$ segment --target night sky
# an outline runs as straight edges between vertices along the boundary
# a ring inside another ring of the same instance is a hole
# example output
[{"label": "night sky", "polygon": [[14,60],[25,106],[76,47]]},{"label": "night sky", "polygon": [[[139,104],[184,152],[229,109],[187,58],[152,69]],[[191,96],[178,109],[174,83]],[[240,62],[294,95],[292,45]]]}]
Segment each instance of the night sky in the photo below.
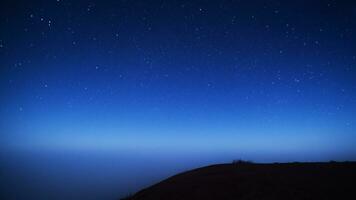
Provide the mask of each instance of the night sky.
[{"label": "night sky", "polygon": [[180,152],[188,155],[202,152],[259,155],[251,159],[279,161],[282,154],[290,160],[324,159],[351,160],[356,159],[356,36],[356,2],[343,0],[305,1],[138,1],[131,0],[111,1],[71,1],[67,0],[19,1],[9,1],[0,2],[0,143],[2,151],[108,151],[112,152],[133,151],[165,153]]}]

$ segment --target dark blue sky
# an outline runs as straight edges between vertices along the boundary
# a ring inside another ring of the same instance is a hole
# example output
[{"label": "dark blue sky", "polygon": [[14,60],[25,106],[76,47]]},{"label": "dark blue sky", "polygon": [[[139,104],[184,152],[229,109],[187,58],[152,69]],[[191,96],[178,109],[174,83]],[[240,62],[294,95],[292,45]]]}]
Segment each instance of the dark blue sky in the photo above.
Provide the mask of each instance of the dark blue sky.
[{"label": "dark blue sky", "polygon": [[[78,149],[127,151],[133,150],[168,152],[223,152],[235,153],[259,152],[260,157],[283,154],[318,158],[355,159],[356,127],[356,3],[348,1],[202,1],[86,1],[51,0],[47,1],[0,1],[0,97],[0,143],[3,149]],[[272,158],[278,160],[278,156]]]}]

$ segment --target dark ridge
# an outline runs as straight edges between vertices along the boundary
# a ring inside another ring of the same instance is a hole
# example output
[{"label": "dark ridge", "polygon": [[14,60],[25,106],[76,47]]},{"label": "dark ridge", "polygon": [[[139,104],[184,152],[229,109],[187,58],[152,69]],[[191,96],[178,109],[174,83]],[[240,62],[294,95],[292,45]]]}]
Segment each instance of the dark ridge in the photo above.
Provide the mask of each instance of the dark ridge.
[{"label": "dark ridge", "polygon": [[245,200],[266,199],[270,200],[316,199],[356,199],[355,180],[356,182],[356,162],[340,162],[318,163],[287,163],[257,164],[249,162],[234,162],[231,164],[221,164],[204,167],[185,172],[171,177],[148,188],[142,190],[131,196],[124,198],[126,200],[138,200],[142,199],[153,200],[189,200],[193,199],[214,200],[237,200],[241,199]]}]

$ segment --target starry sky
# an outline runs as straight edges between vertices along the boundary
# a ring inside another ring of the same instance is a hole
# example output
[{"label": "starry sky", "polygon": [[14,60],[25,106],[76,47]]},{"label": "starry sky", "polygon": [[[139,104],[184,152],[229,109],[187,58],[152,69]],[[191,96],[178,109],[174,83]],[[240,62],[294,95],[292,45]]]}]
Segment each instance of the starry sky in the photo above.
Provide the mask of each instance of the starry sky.
[{"label": "starry sky", "polygon": [[0,2],[0,144],[2,150],[66,150],[170,152],[224,152],[237,153],[258,152],[261,157],[275,155],[274,160],[278,160],[280,154],[291,155],[290,159],[307,157],[331,159],[356,159],[356,117],[356,2],[341,0],[307,1],[258,0],[214,1],[136,1],[132,0],[104,1],[71,1],[67,0],[13,1]]}]

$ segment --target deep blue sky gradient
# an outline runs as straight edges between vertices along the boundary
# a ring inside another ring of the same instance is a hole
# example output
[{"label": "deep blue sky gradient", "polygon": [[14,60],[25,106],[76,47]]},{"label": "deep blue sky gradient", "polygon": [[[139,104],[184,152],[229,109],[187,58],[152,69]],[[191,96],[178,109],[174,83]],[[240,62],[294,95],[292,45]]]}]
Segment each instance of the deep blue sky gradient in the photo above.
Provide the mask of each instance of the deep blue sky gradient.
[{"label": "deep blue sky gradient", "polygon": [[1,62],[1,143],[4,148],[35,148],[41,144],[49,148],[149,148],[160,148],[165,151],[187,149],[245,151],[253,150],[302,152],[309,151],[346,154],[354,159],[356,98],[355,90],[356,60],[355,21],[356,15],[355,4],[348,1],[299,1],[295,2],[273,1],[193,1],[89,1],[6,1],[2,3],[1,16],[0,52]]}]

